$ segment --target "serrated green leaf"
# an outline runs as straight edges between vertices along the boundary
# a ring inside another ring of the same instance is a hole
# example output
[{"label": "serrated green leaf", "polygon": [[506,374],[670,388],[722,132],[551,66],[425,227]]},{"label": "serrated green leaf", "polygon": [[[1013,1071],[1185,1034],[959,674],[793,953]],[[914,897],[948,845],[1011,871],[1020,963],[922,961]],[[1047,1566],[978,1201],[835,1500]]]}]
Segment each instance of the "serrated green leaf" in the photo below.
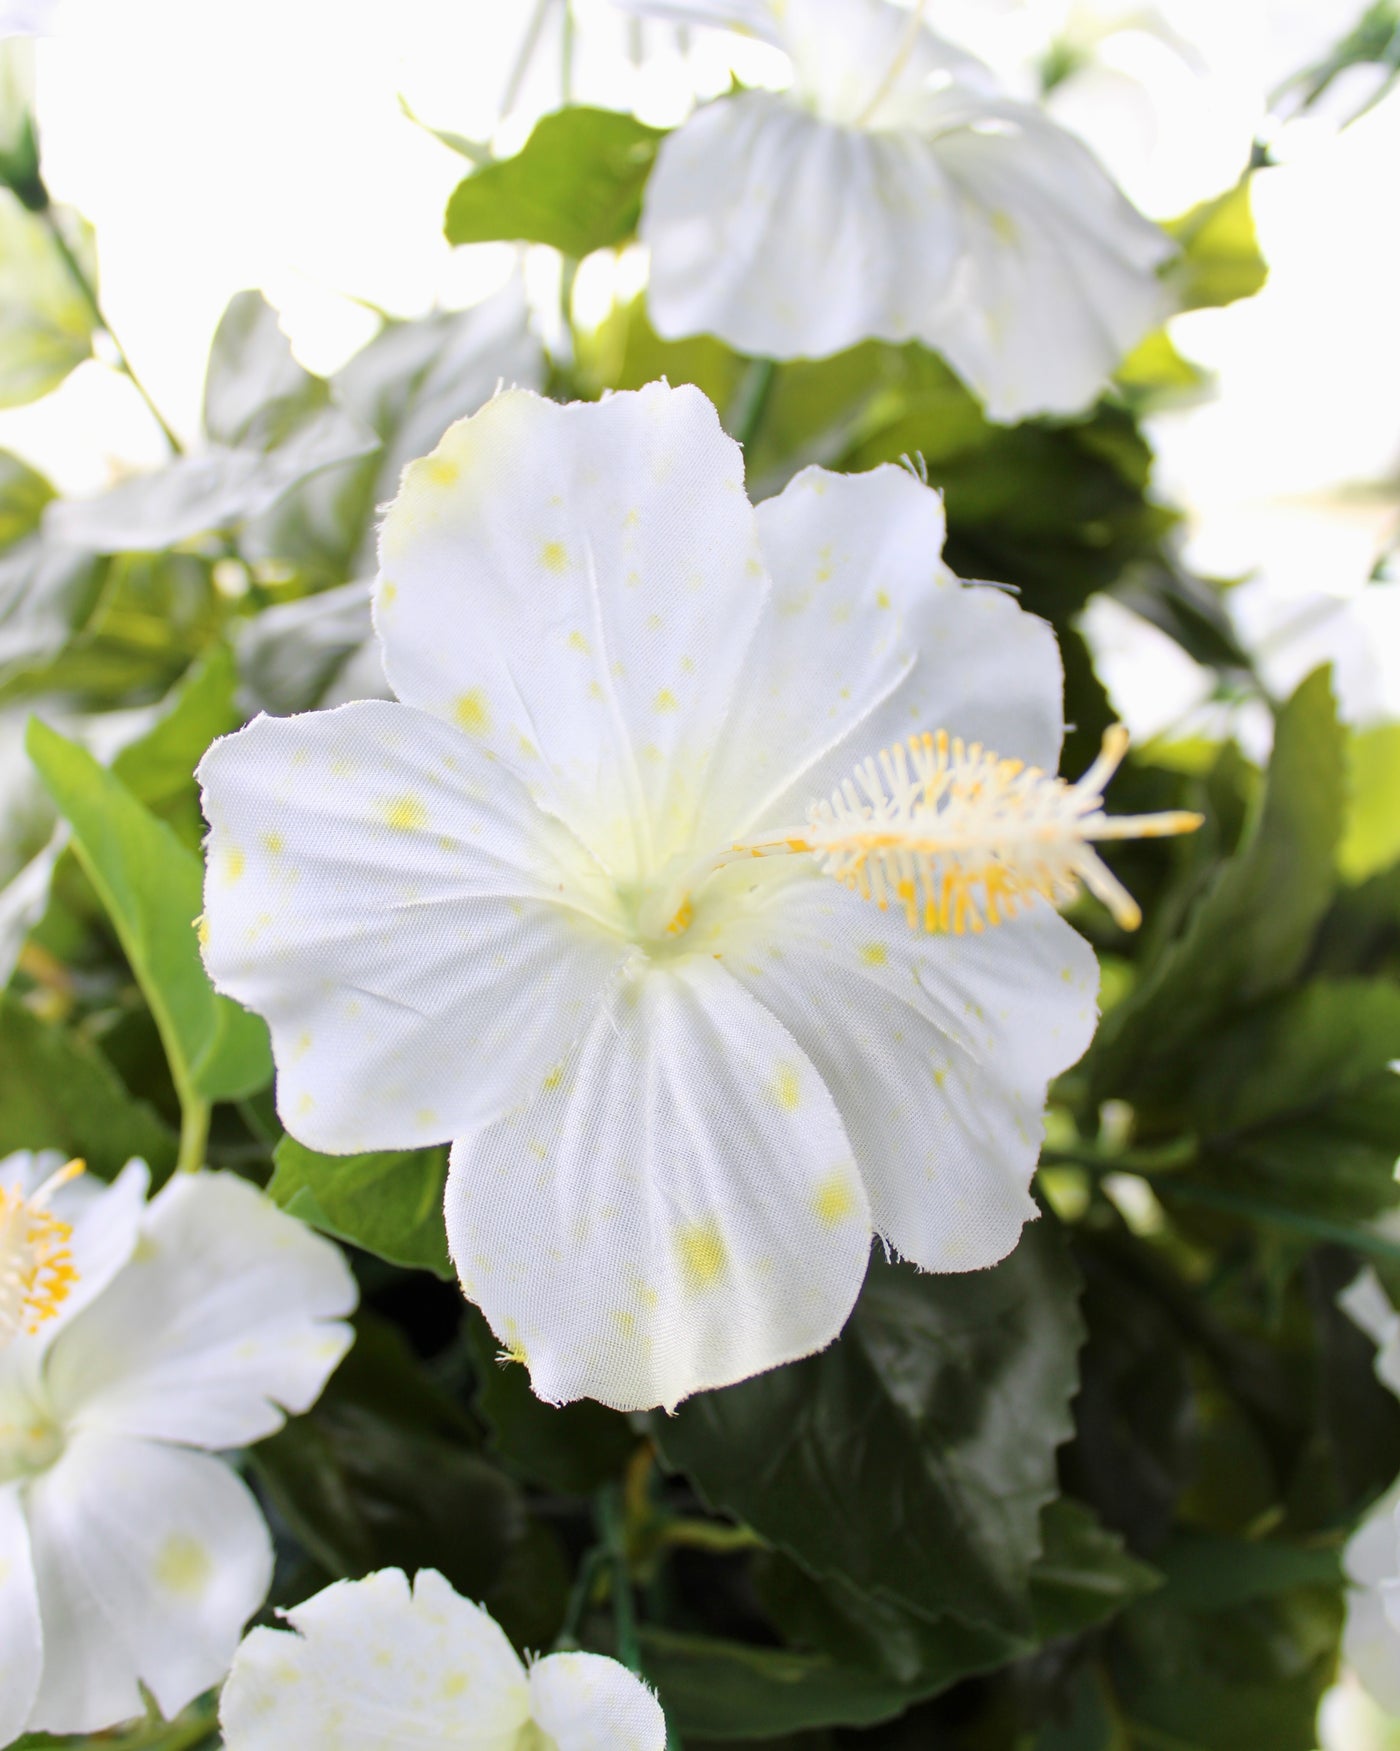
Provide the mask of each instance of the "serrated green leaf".
[{"label": "serrated green leaf", "polygon": [[1127,1098],[1144,1105],[1165,1101],[1188,1077],[1215,1030],[1250,1003],[1288,986],[1301,965],[1336,887],[1335,860],[1344,814],[1343,741],[1326,670],[1308,677],[1280,712],[1267,783],[1236,855],[1224,862],[1178,938],[1168,946],[1131,995],[1108,1015],[1090,1059],[1096,1099]]},{"label": "serrated green leaf", "polygon": [[483,167],[462,181],[449,199],[444,229],[449,242],[456,245],[501,240],[550,244],[574,258],[624,243],[633,236],[640,215],[642,194],[665,131],[649,127],[629,115],[587,107],[571,107],[541,118],[518,155]]},{"label": "serrated green leaf", "polygon": [[837,1573],[866,1592],[887,1594],[935,1617],[950,1613],[1012,1633],[1027,1633],[1032,1621],[1030,1574],[1041,1547],[1040,1511],[1055,1494],[1055,1451],[1068,1436],[1082,1327],[1077,1306],[1077,1278],[1058,1232],[1044,1221],[1027,1228],[1015,1253],[994,1269],[959,1276],[923,1275],[875,1257],[860,1300],[840,1341],[821,1355],[684,1404],[673,1418],[653,1418],[653,1433],[668,1463],[686,1473],[711,1504],[736,1515],[815,1574]]},{"label": "serrated green leaf", "polygon": [[1165,227],[1183,249],[1167,278],[1185,310],[1226,305],[1257,294],[1268,280],[1268,267],[1260,250],[1253,216],[1251,183],[1248,176],[1225,194],[1202,203]]},{"label": "serrated green leaf", "polygon": [[72,828],[74,848],[110,919],[158,1025],[176,1085],[182,1093],[207,1100],[231,1099],[257,1091],[271,1081],[272,1063],[266,1028],[262,1021],[214,992],[201,963],[194,925],[203,898],[200,860],[134,798],[129,790],[87,752],[35,719],[27,736],[27,748],[50,794]]},{"label": "serrated green leaf", "polygon": [[175,1163],[177,1140],[151,1108],[128,1092],[101,1053],[72,1031],[40,1020],[13,997],[0,995],[0,1156],[19,1149],[58,1149],[84,1160],[99,1178],[110,1179],[133,1157],[145,1159],[158,1181]]},{"label": "serrated green leaf", "polygon": [[404,1267],[431,1271],[447,1281],[456,1278],[448,1253],[442,1205],[448,1153],[444,1148],[338,1157],[318,1154],[285,1135],[274,1154],[275,1170],[267,1191],[277,1203],[317,1228]]},{"label": "serrated green leaf", "polygon": [[13,407],[32,402],[53,389],[90,355],[95,315],[66,265],[51,226],[63,226],[71,246],[93,272],[92,229],[67,210],[49,209],[49,218],[28,212],[8,189],[0,188],[0,407]]}]

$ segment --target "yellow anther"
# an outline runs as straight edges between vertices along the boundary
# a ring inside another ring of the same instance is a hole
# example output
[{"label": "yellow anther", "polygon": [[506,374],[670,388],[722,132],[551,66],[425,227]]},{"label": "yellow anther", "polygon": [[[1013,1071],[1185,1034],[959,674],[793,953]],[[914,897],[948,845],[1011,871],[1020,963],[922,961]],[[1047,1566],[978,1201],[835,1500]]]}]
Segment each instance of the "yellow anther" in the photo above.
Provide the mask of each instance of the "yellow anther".
[{"label": "yellow anther", "polygon": [[25,1197],[17,1183],[0,1189],[0,1349],[6,1346],[22,1332],[34,1334],[44,1322],[56,1316],[78,1280],[69,1245],[72,1237],[71,1225],[54,1216],[48,1206],[53,1193],[86,1170],[82,1160],[72,1160],[54,1173],[34,1192]]}]

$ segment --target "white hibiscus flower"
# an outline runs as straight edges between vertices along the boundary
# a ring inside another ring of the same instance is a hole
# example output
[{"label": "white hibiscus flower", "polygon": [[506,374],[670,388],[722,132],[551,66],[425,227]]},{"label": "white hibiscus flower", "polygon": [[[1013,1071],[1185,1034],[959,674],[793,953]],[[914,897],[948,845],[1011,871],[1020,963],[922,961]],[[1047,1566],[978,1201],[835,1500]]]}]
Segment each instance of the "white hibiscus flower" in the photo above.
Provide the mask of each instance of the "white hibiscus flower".
[{"label": "white hibiscus flower", "polygon": [[273,1570],[269,1534],[254,1499],[232,1469],[201,1449],[227,1449],[258,1440],[314,1401],[351,1339],[340,1318],[355,1306],[355,1286],[339,1251],[269,1204],[254,1188],[228,1175],[181,1175],[146,1205],[147,1168],[133,1161],[110,1188],[91,1185],[55,1157],[20,1154],[0,1162],[0,1745],[27,1731],[85,1734],[145,1712],[142,1684],[168,1717],[224,1675],[245,1623],[264,1598]]},{"label": "white hibiscus flower", "polygon": [[439,1573],[423,1569],[411,1587],[401,1570],[384,1570],[359,1581],[336,1583],[285,1615],[296,1633],[257,1627],[239,1649],[221,1701],[221,1724],[228,1751],[294,1751],[342,1743],[348,1729],[358,1751],[405,1751],[405,1747],[450,1745],[473,1751],[665,1751],[666,1732],[663,1712],[646,1686],[614,1660],[585,1653],[554,1654],[523,1667],[502,1630],[483,1609],[459,1597]]},{"label": "white hibiscus flower", "polygon": [[[965,587],[943,566],[939,496],[897,467],[848,478],[810,468],[756,512],[745,497],[741,454],[699,391],[662,386],[565,407],[519,391],[502,394],[409,470],[383,527],[376,613],[387,675],[399,698],[255,723],[213,746],[199,769],[211,828],[203,937],[214,982],[270,1021],[284,1124],[310,1147],[344,1153],[453,1140],[446,1226],[463,1286],[550,1401],[589,1395],[623,1409],[667,1404],[815,1351],[836,1337],[863,1282],[872,1229],[922,1269],[975,1270],[1008,1254],[1029,1218],[1047,1081],[1081,1055],[1095,1028],[1095,956],[1049,905],[1082,873],[1131,921],[1132,908],[1083,839],[1184,823],[1108,824],[1096,808],[1105,762],[1075,791],[1051,779],[1061,737],[1061,669],[1053,632],[995,587]],[[865,763],[841,790],[856,760],[895,744],[885,770]]]},{"label": "white hibiscus flower", "polygon": [[790,57],[793,83],[787,92],[745,91],[707,104],[663,142],[645,194],[641,236],[652,254],[648,306],[656,330],[668,339],[710,332],[743,352],[779,359],[828,356],[866,339],[920,341],[944,355],[997,421],[1080,410],[1095,398],[1124,354],[1165,318],[1170,305],[1156,272],[1173,250],[1168,238],[1129,204],[1088,149],[1036,107],[1003,96],[986,67],[923,28],[924,2],[907,9],[872,0],[620,0],[631,10],[729,25],[772,41]]}]

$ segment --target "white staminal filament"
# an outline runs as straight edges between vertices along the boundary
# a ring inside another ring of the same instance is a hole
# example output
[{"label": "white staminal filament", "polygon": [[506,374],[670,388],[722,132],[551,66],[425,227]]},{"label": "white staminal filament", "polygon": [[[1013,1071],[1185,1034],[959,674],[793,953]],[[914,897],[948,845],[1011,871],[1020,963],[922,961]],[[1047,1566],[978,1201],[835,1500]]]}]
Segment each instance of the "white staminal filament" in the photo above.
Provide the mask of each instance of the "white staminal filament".
[{"label": "white staminal filament", "polygon": [[960,935],[1000,924],[1038,896],[1059,907],[1076,898],[1081,884],[1103,903],[1124,930],[1138,927],[1141,909],[1092,848],[1094,841],[1156,837],[1194,831],[1203,821],[1197,813],[1177,812],[1110,818],[1103,811],[1103,788],[1128,751],[1128,732],[1118,724],[1105,733],[1101,754],[1076,784],[942,732],[921,734],[861,761],[830,798],[812,804],[805,826],[779,830],[760,843],[735,847],[716,863],[718,868],[746,857],[810,853],[828,874],[884,910],[892,900],[903,908],[911,929]]},{"label": "white staminal filament", "polygon": [[33,1333],[47,1320],[55,1316],[78,1280],[70,1249],[72,1226],[53,1215],[47,1204],[54,1191],[83,1172],[85,1163],[74,1159],[58,1170],[26,1197],[18,1184],[0,1188],[0,1351],[22,1332]]}]

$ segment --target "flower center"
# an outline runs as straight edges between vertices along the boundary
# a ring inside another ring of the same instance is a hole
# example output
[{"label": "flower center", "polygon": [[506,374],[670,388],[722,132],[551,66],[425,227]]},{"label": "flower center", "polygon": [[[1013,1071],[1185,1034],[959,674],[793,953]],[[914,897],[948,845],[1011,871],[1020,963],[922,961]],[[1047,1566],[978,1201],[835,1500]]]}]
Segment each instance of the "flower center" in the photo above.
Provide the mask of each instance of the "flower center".
[{"label": "flower center", "polygon": [[55,1316],[78,1280],[70,1249],[72,1226],[53,1215],[47,1205],[54,1191],[84,1171],[84,1163],[76,1160],[66,1164],[26,1198],[18,1184],[0,1188],[0,1352],[21,1333],[34,1334],[45,1321]]},{"label": "flower center", "polygon": [[8,1423],[0,1422],[0,1486],[29,1479],[50,1468],[60,1456],[64,1447],[64,1434],[59,1425],[35,1407],[23,1403],[19,1420]]}]

